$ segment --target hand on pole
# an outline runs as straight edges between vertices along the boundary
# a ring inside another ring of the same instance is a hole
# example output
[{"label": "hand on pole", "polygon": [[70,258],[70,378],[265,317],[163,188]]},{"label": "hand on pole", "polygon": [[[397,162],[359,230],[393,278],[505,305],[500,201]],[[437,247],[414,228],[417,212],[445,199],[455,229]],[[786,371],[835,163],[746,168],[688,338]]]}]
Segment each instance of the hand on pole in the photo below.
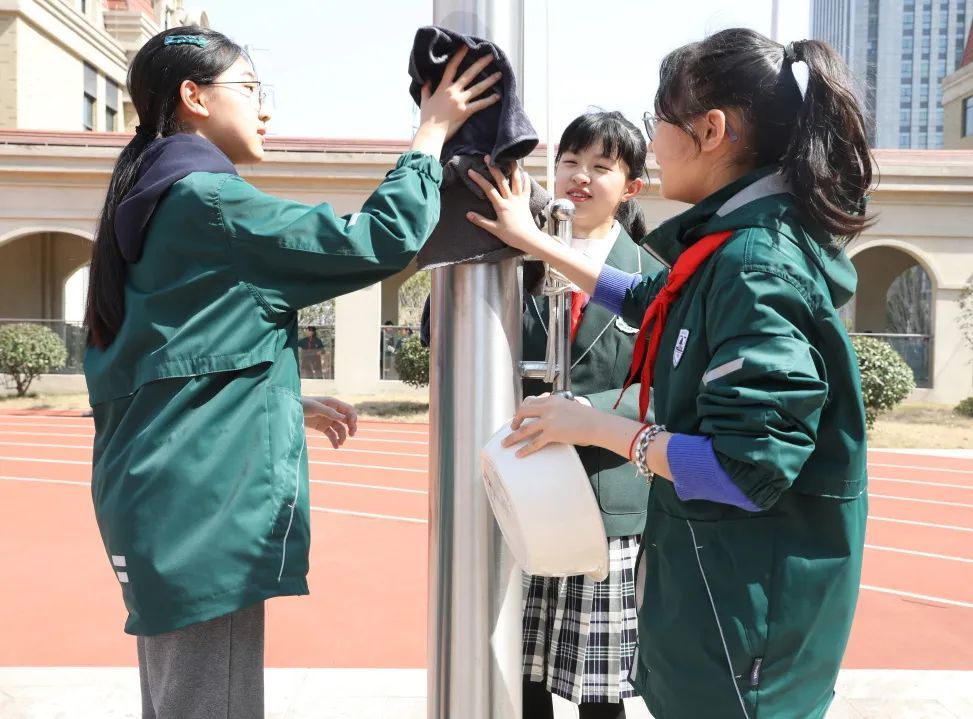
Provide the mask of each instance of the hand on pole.
[{"label": "hand on pole", "polygon": [[485,159],[493,182],[474,170],[469,170],[469,176],[482,190],[492,205],[497,219],[492,220],[474,212],[468,212],[467,217],[473,224],[486,230],[507,244],[524,252],[534,253],[538,246],[550,242],[551,238],[538,228],[529,206],[531,188],[529,178],[514,163],[512,169],[512,177],[509,181],[500,169],[490,164],[491,159],[488,155]]}]

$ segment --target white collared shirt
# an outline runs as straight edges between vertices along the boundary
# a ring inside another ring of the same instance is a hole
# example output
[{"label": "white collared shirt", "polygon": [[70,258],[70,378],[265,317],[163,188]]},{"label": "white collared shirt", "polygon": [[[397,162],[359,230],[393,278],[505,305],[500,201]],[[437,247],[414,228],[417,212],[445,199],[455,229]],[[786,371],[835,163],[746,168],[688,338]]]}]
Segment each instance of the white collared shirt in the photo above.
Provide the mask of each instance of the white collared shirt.
[{"label": "white collared shirt", "polygon": [[620,235],[621,228],[619,222],[615,221],[606,236],[602,238],[573,238],[571,242],[571,247],[598,263],[600,266],[604,265],[607,259]]}]

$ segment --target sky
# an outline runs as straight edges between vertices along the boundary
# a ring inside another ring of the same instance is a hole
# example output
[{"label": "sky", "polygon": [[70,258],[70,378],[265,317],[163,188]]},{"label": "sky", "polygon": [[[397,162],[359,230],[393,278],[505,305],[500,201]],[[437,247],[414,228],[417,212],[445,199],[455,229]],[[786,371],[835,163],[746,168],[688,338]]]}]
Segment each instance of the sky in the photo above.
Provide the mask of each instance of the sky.
[{"label": "sky", "polygon": [[[187,6],[207,11],[211,26],[249,48],[261,79],[271,86],[273,102],[270,131],[273,135],[365,139],[409,139],[418,115],[409,94],[408,59],[416,27],[433,23],[432,0],[260,0],[260,11],[248,12],[241,0],[187,0]],[[652,107],[660,60],[669,50],[727,27],[746,26],[770,35],[772,0],[694,0],[690,3],[668,0],[525,0],[523,98],[528,114],[544,142],[546,138],[548,100],[555,139],[574,117],[591,107],[620,111],[639,125],[642,113]],[[803,40],[809,33],[809,0],[779,0],[779,41]],[[551,91],[548,97],[546,63],[551,58]],[[550,35],[547,31],[547,2],[551,3]]]}]

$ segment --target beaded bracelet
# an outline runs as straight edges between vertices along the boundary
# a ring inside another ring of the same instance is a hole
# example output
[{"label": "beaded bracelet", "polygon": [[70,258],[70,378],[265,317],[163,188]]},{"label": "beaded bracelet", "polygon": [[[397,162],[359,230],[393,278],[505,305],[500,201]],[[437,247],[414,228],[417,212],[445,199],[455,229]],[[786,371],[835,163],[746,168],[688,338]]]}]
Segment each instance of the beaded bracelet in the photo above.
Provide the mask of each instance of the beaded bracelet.
[{"label": "beaded bracelet", "polygon": [[647,484],[651,484],[655,475],[648,466],[646,456],[648,447],[662,432],[666,431],[665,425],[648,425],[639,433],[635,453],[634,462],[637,468],[639,474],[645,476]]}]

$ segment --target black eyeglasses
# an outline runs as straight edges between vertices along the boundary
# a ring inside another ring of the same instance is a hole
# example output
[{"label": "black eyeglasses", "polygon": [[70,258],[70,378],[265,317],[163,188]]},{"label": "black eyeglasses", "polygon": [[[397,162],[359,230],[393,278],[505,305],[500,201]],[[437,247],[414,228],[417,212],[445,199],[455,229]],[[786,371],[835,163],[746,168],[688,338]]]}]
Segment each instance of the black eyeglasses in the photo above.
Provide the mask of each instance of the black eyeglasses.
[{"label": "black eyeglasses", "polygon": [[[643,122],[647,136],[650,142],[654,141],[654,137],[656,132],[656,124],[658,120],[657,116],[647,111],[643,115]],[[725,123],[726,133],[731,142],[737,142],[739,137],[728,121]]]},{"label": "black eyeglasses", "polygon": [[205,83],[214,86],[227,86],[236,85],[251,86],[249,94],[233,88],[230,89],[252,99],[256,98],[258,110],[263,108],[267,100],[267,92],[264,90],[261,82],[257,80],[243,80],[239,81],[224,81]]}]

